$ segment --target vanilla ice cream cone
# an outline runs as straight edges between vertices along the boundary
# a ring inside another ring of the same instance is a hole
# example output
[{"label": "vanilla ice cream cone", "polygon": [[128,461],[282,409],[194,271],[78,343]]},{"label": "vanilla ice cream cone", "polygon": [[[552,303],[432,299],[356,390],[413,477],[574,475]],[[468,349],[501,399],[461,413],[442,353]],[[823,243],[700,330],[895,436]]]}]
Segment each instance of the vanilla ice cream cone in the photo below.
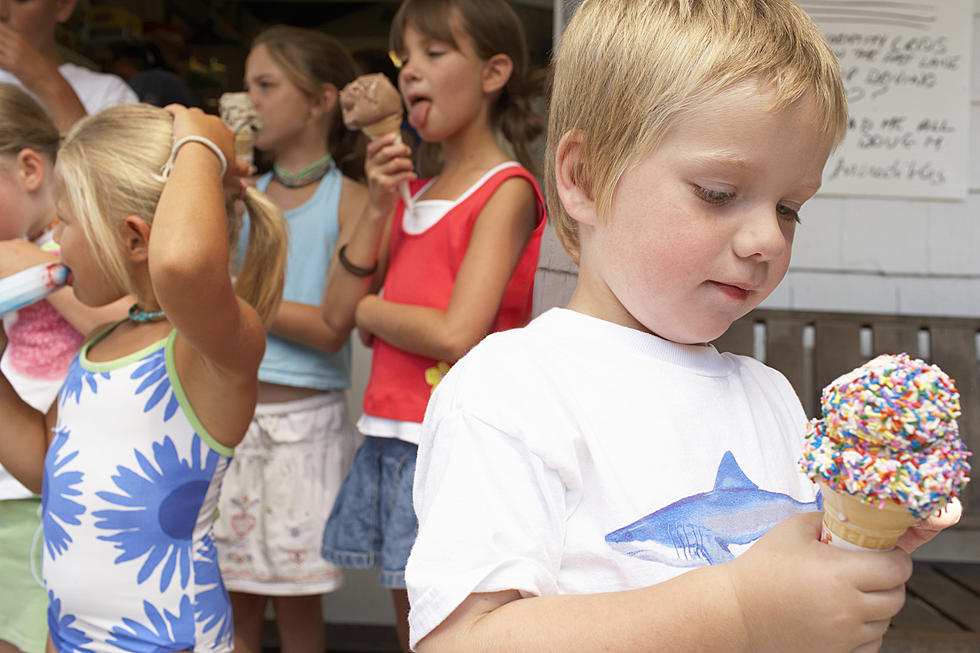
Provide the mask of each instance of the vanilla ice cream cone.
[{"label": "vanilla ice cream cone", "polygon": [[256,131],[261,127],[261,119],[247,92],[228,92],[221,95],[219,99],[219,115],[224,124],[233,132],[235,137],[234,144],[236,157],[245,160],[249,163],[253,163]]},{"label": "vanilla ice cream cone", "polygon": [[855,550],[883,551],[893,549],[903,533],[918,521],[908,508],[888,501],[884,502],[881,508],[864,502],[858,497],[842,492],[836,492],[821,484],[824,511],[822,541],[829,543],[844,549]]},{"label": "vanilla ice cream cone", "polygon": [[246,126],[235,134],[234,145],[236,158],[242,159],[250,163],[254,163],[254,153],[255,135],[250,126]]}]

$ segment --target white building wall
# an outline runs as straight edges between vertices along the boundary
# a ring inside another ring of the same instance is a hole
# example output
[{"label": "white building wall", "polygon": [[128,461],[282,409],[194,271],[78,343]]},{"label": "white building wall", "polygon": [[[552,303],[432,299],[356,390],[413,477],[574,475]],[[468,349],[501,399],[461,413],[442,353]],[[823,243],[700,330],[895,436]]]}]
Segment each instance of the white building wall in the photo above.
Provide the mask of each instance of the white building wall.
[{"label": "white building wall", "polygon": [[[971,150],[968,197],[963,201],[830,197],[817,196],[805,205],[796,238],[790,272],[775,292],[761,306],[765,308],[978,317],[980,313],[980,257],[975,250],[980,246],[980,49],[977,45],[980,27],[980,0],[974,0],[974,38],[971,65]],[[536,292],[536,311],[564,303],[572,290],[575,268],[550,233],[544,243]]]}]

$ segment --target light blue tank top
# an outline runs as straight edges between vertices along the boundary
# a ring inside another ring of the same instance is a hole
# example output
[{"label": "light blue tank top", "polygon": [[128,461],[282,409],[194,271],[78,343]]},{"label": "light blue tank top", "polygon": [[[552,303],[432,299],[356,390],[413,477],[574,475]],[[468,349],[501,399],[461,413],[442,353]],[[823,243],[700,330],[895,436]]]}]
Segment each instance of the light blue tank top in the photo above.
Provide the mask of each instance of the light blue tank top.
[{"label": "light blue tank top", "polygon": [[[338,211],[342,180],[341,174],[335,165],[320,182],[313,196],[301,206],[285,211],[289,230],[289,246],[283,300],[320,306],[326,283],[328,267],[339,236],[339,222]],[[351,349],[349,341],[336,353],[329,354],[272,334],[268,334],[265,354],[260,366],[258,376],[261,381],[290,386],[328,390],[346,389],[349,385],[351,362]],[[272,178],[270,173],[260,178],[256,185],[259,190],[265,191]],[[243,239],[247,238],[247,229],[243,229]]]}]

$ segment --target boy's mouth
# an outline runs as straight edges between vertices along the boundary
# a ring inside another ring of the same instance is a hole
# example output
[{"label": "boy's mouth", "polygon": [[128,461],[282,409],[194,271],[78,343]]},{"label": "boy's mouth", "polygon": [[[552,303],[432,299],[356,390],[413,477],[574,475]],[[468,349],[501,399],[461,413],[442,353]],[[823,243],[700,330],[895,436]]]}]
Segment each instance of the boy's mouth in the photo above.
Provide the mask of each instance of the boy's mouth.
[{"label": "boy's mouth", "polygon": [[717,281],[708,282],[727,296],[739,301],[743,301],[747,300],[750,294],[758,289],[758,285],[737,283],[733,284]]}]

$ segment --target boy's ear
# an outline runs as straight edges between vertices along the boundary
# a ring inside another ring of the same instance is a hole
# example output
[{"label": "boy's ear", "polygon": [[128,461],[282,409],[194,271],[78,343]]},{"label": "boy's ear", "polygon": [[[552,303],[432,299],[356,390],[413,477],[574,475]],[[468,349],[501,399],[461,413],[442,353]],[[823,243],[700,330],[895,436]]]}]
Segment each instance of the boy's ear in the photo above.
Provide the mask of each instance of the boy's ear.
[{"label": "boy's ear", "polygon": [[17,166],[17,176],[23,188],[29,192],[34,192],[40,189],[47,173],[47,167],[43,156],[31,148],[24,148],[18,153],[16,162]]},{"label": "boy's ear", "polygon": [[595,203],[590,182],[585,176],[582,160],[586,135],[582,130],[571,130],[562,136],[556,149],[555,158],[555,186],[562,205],[571,217],[583,224],[596,224]]},{"label": "boy's ear", "polygon": [[148,247],[150,235],[150,225],[140,217],[132,215],[125,217],[124,224],[124,235],[123,233],[124,244],[128,257],[133,262],[146,262],[148,255]]},{"label": "boy's ear", "polygon": [[508,82],[513,72],[513,60],[506,54],[498,53],[489,58],[484,65],[483,78],[483,89],[485,93],[493,93],[502,89]]},{"label": "boy's ear", "polygon": [[55,15],[57,23],[64,23],[70,18],[77,4],[77,0],[56,0],[55,9]]}]

